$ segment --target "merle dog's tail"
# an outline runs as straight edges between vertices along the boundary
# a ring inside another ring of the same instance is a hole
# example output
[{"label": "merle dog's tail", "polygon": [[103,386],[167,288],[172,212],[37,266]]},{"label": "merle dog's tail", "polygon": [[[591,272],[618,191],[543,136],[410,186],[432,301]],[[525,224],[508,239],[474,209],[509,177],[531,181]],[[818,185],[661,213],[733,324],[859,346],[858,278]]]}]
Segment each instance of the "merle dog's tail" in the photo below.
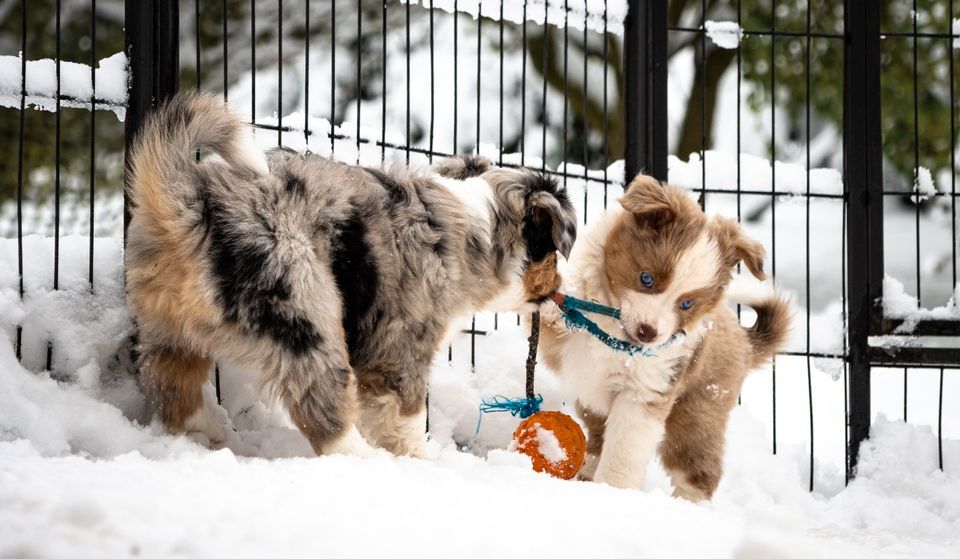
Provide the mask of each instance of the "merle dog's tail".
[{"label": "merle dog's tail", "polygon": [[209,93],[191,92],[176,95],[147,117],[128,159],[128,181],[126,187],[131,201],[136,208],[135,215],[151,222],[156,233],[168,232],[171,225],[180,221],[187,208],[197,200],[197,182],[195,154],[198,150],[213,152],[222,157],[235,172],[247,175],[251,178],[269,173],[265,157],[254,145],[248,128],[237,115],[230,111],[219,96]]}]

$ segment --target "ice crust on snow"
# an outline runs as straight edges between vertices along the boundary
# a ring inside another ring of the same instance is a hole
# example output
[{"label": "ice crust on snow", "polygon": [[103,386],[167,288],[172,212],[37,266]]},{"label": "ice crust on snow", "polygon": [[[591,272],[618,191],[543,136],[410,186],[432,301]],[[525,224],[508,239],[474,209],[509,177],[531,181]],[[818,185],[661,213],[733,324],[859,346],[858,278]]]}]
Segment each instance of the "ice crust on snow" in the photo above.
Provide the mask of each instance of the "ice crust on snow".
[{"label": "ice crust on snow", "polygon": [[627,0],[458,0],[400,0],[404,3],[419,4],[426,8],[434,7],[452,13],[456,10],[476,18],[481,15],[485,18],[520,23],[524,22],[524,6],[526,10],[526,20],[541,25],[545,18],[548,23],[561,28],[565,26],[581,30],[586,26],[592,31],[601,32],[609,32],[622,35],[624,22],[628,9]]},{"label": "ice crust on snow", "polygon": [[[127,57],[122,51],[100,60],[95,72],[96,92],[93,86],[90,66],[61,60],[59,85],[61,98],[60,105],[64,107],[90,108],[92,97],[101,103],[98,108],[112,110],[122,122],[125,117],[125,107],[127,99]],[[25,84],[26,104],[41,110],[56,111],[58,84],[56,62],[52,58],[26,61],[26,80]],[[0,106],[19,109],[21,102],[22,77],[21,73],[22,65],[21,56],[0,55]]]},{"label": "ice crust on snow", "polygon": [[730,21],[717,21],[709,20],[704,23],[707,36],[717,46],[724,49],[734,49],[738,47],[743,35],[743,30],[736,22]]}]

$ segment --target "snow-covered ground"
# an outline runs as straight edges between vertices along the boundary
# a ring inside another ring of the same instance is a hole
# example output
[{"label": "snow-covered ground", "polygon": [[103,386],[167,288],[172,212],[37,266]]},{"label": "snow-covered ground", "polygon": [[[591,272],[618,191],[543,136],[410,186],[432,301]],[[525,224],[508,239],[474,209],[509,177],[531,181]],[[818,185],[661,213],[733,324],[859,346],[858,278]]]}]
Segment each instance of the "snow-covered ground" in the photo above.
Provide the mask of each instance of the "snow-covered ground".
[{"label": "snow-covered ground", "polygon": [[[651,465],[646,491],[628,491],[534,474],[525,457],[506,451],[518,419],[505,414],[486,414],[470,453],[458,450],[475,435],[481,398],[522,395],[526,334],[514,315],[478,315],[476,346],[463,334],[433,364],[430,393],[430,460],[315,456],[278,405],[257,393],[257,372],[221,362],[221,406],[210,383],[206,396],[230,434],[221,448],[207,448],[205,440],[164,435],[131,375],[127,343],[134,326],[124,306],[121,265],[122,198],[114,196],[96,200],[93,289],[88,282],[89,218],[85,203],[62,206],[58,292],[53,290],[52,206],[25,205],[24,298],[19,297],[17,239],[0,238],[0,557],[414,556],[807,557],[959,557],[960,549],[960,376],[950,369],[943,377],[943,405],[937,406],[941,371],[911,369],[905,386],[903,370],[874,369],[872,403],[876,415],[870,441],[862,448],[859,478],[844,486],[845,420],[843,362],[784,355],[749,378],[729,427],[725,477],[713,503],[694,505],[670,498],[669,481],[658,464]],[[740,176],[742,189],[767,193],[776,174],[775,216],[765,195],[708,194],[705,205],[710,213],[757,215],[743,226],[777,255],[767,265],[796,304],[797,325],[789,349],[843,353],[842,311],[843,202],[817,197],[806,203],[807,173],[802,165],[755,157],[766,150],[769,116],[745,111]],[[473,71],[460,72],[459,144],[453,145],[452,18],[437,18],[436,123],[429,121],[428,95],[413,95],[413,129],[435,125],[436,150],[469,150],[480,127],[480,151],[497,159],[498,119],[473,120],[477,86]],[[736,185],[735,74],[723,78],[714,152],[670,159],[670,180],[680,186],[733,191]],[[523,134],[529,148],[523,162],[538,167],[543,127],[530,115],[540,102],[539,78],[531,74],[525,91],[519,91],[522,57],[508,50],[503,71],[505,137]],[[361,137],[376,142],[384,126],[388,143],[405,144],[404,84],[403,34],[391,34],[388,73],[390,110],[385,124],[380,123],[380,98],[363,101]],[[914,210],[895,207],[888,216],[888,250],[906,257],[889,259],[887,272],[907,283],[889,282],[891,312],[912,313],[913,240],[897,232],[914,229]],[[604,171],[561,164],[558,169],[594,180],[566,180],[579,213],[590,223],[620,195],[621,161]],[[619,32],[624,2],[571,1],[569,15],[556,2],[528,1],[530,21],[601,29],[604,5],[610,31]],[[329,154],[329,121],[304,115],[301,98],[281,123],[295,129],[307,122],[314,135],[284,132],[284,145]],[[380,146],[355,143],[357,112],[351,103],[340,124],[334,154],[345,161],[380,164]],[[925,253],[941,256],[950,252],[949,223],[934,211],[920,215]],[[954,289],[932,261],[924,260],[924,297],[943,305]],[[541,366],[536,383],[548,409],[572,410],[554,377]],[[276,67],[258,71],[258,122],[269,124]],[[830,168],[810,170],[810,192],[832,195],[842,193],[841,173]],[[0,94],[19,98],[19,58],[0,59]],[[681,53],[671,63],[671,92],[688,90],[692,59]],[[481,114],[499,114],[500,83],[482,74]],[[28,65],[32,93],[50,92],[50,60]],[[429,52],[423,47],[411,52],[411,83],[428,84]],[[498,18],[499,1],[459,0],[456,10]],[[65,66],[77,98],[90,95],[89,67]],[[711,39],[735,47],[740,29],[711,21]],[[249,83],[242,78],[230,91],[231,106],[249,111]],[[328,58],[313,54],[310,73],[321,84],[332,71]],[[0,207],[0,237],[15,233],[15,206]],[[473,40],[461,41],[459,65],[466,69],[477,63]],[[590,96],[600,95],[604,69],[595,63],[589,68]],[[548,121],[555,122],[562,110],[562,97],[554,91],[547,98]],[[310,108],[329,107],[329,91],[311,86]],[[943,186],[918,170],[918,197]],[[677,129],[684,99],[671,95],[670,126]],[[302,90],[297,71],[284,71],[284,91]],[[810,150],[821,156],[837,143],[827,132]],[[18,362],[12,350],[18,324],[23,326],[23,359]],[[265,148],[277,144],[276,131],[259,130],[256,139]],[[496,42],[483,42],[482,60],[497,61]],[[517,95],[525,95],[528,121],[521,127]],[[386,149],[387,161],[403,161],[404,150]],[[511,2],[503,17],[516,22],[522,15]],[[943,438],[943,471],[939,471],[937,428]],[[546,137],[548,153],[557,154],[558,136]],[[115,77],[119,58],[100,66]],[[97,75],[98,97],[111,78]],[[931,312],[955,315],[955,303]],[[437,8],[453,10],[453,2],[434,0]],[[504,162],[520,163],[520,154],[505,154]],[[53,371],[43,372],[49,346]],[[353,70],[341,57],[338,74]],[[814,491],[808,491],[812,451]],[[426,163],[425,156],[410,154],[413,164]],[[613,182],[606,190],[597,180],[605,176]],[[414,34],[424,32],[422,21],[414,21]],[[571,59],[571,76],[583,73]],[[910,423],[902,423],[905,399]]]}]

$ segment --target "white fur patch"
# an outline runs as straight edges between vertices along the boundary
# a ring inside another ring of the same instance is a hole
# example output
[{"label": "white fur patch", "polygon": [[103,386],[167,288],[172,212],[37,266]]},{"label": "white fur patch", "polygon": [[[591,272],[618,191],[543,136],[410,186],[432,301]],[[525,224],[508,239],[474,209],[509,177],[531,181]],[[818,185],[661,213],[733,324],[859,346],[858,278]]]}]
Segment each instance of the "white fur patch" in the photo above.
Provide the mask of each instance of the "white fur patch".
[{"label": "white fur patch", "polygon": [[200,408],[184,421],[184,430],[189,433],[191,432],[202,433],[212,442],[223,442],[226,438],[226,432],[223,426],[216,420],[211,412],[207,407],[206,403],[203,403]]},{"label": "white fur patch", "polygon": [[374,457],[382,452],[371,446],[362,436],[355,425],[351,425],[347,431],[338,439],[324,446],[323,451],[323,455],[334,454],[344,454],[358,456],[364,458]]},{"label": "white fur patch", "polygon": [[522,274],[523,274],[522,263],[517,262],[515,269],[511,272],[509,283],[505,288],[498,292],[496,296],[484,306],[484,310],[495,312],[529,312],[535,310],[535,306],[527,302],[527,294],[524,288]]},{"label": "white fur patch", "polygon": [[776,293],[772,285],[767,282],[762,282],[750,275],[742,274],[734,276],[727,290],[726,295],[731,302],[751,306],[756,306],[775,297]]},{"label": "white fur patch", "polygon": [[367,399],[360,408],[359,430],[371,443],[387,449],[396,454],[423,458],[427,456],[425,445],[426,429],[426,407],[418,413],[412,416],[401,415],[399,398],[394,394],[388,393]]},{"label": "white fur patch", "polygon": [[618,395],[614,402],[607,417],[603,447],[593,480],[616,487],[642,489],[645,482],[646,468],[663,436],[664,432],[664,423],[646,414],[642,403],[636,401],[629,392]]},{"label": "white fur patch", "polygon": [[490,232],[491,212],[496,204],[492,189],[486,181],[478,177],[469,178],[463,181],[437,176],[436,179],[437,183],[443,186],[461,201],[464,205],[468,214],[483,223],[488,233]]},{"label": "white fur patch", "polygon": [[234,146],[236,161],[248,167],[259,174],[265,176],[269,174],[269,169],[266,158],[262,150],[257,147],[254,141],[251,133],[244,133]]}]

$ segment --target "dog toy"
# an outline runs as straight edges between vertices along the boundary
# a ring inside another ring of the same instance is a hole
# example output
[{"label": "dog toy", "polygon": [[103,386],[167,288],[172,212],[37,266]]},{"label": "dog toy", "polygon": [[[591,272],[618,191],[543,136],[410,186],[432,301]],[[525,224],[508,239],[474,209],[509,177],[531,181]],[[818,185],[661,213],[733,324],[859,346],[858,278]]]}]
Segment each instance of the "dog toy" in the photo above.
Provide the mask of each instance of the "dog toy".
[{"label": "dog toy", "polygon": [[508,412],[523,419],[513,434],[513,446],[517,451],[530,457],[535,471],[547,473],[561,479],[572,479],[583,466],[586,454],[586,438],[580,426],[569,416],[557,411],[539,411],[543,400],[542,395],[535,395],[534,383],[537,349],[539,340],[540,318],[539,311],[532,314],[528,356],[526,363],[526,398],[512,399],[499,396],[481,402],[476,432],[467,447],[471,447],[479,432],[481,419],[484,413],[499,412]]},{"label": "dog toy", "polygon": [[560,293],[554,293],[550,298],[559,308],[563,315],[566,326],[573,330],[585,331],[615,351],[624,352],[632,356],[638,355],[644,357],[654,356],[657,350],[669,348],[682,343],[685,338],[685,334],[678,332],[660,346],[647,346],[637,345],[613,336],[604,331],[594,322],[585,316],[581,311],[607,316],[619,320],[621,315],[619,309],[607,306],[591,301],[584,300]]},{"label": "dog toy", "polygon": [[[540,412],[543,397],[534,393],[534,375],[540,325],[540,313],[535,311],[532,316],[528,355],[526,365],[526,398],[513,399],[498,396],[482,401],[475,434],[467,446],[468,450],[478,437],[483,413],[508,412],[523,419],[513,434],[514,447],[518,451],[531,457],[534,471],[547,473],[562,479],[571,479],[578,473],[584,462],[586,454],[586,439],[580,426],[568,415],[555,411]],[[685,340],[685,335],[678,332],[663,344],[656,346],[637,345],[610,335],[582,313],[586,312],[603,315],[619,320],[621,310],[593,302],[558,293],[549,298],[557,304],[563,315],[566,326],[571,329],[585,331],[613,350],[626,353],[631,356],[650,357],[658,350],[673,347]]]}]

